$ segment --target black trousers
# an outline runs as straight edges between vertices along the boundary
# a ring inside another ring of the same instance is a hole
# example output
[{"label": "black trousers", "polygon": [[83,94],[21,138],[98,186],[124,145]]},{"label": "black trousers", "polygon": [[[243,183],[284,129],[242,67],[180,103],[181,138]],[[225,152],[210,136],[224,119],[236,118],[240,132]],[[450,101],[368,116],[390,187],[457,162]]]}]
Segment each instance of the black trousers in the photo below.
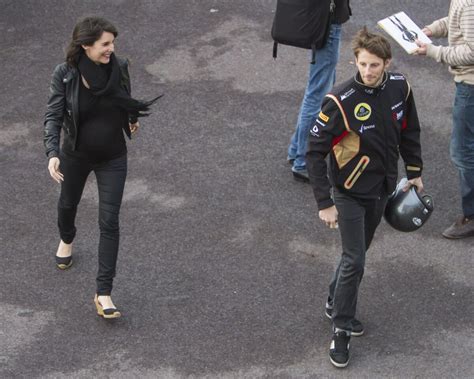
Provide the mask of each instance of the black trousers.
[{"label": "black trousers", "polygon": [[89,172],[94,171],[97,180],[99,199],[99,220],[100,235],[98,260],[99,264],[97,278],[97,295],[110,295],[115,274],[119,243],[119,215],[127,172],[127,154],[108,161],[95,162],[84,156],[73,156],[66,154],[60,154],[60,169],[64,176],[64,180],[61,184],[61,192],[58,204],[58,225],[61,239],[66,243],[72,243],[76,234],[75,220],[78,207]]},{"label": "black trousers", "polygon": [[334,199],[338,214],[338,222],[342,243],[342,256],[331,281],[329,288],[328,304],[333,307],[332,316],[334,328],[352,332],[352,321],[355,317],[358,295],[359,285],[362,279],[364,272],[366,253],[372,241],[375,231],[381,220],[387,201],[388,196],[384,194],[376,199],[358,199],[334,190]]}]

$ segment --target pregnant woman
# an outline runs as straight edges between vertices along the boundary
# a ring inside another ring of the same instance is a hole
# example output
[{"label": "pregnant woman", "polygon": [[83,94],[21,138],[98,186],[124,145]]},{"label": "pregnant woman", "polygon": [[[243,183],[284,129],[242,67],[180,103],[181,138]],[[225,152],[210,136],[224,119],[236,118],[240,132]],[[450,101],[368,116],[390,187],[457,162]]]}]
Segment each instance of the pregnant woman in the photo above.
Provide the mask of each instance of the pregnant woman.
[{"label": "pregnant woman", "polygon": [[[139,127],[138,117],[148,115],[149,106],[157,100],[141,101],[131,98],[128,61],[115,56],[114,45],[118,32],[114,25],[101,17],[87,17],[76,24],[66,54],[66,61],[55,68],[52,78],[44,125],[44,143],[49,161],[48,168],[51,177],[62,186],[58,206],[58,223],[60,240],[56,255],[56,266],[61,269],[68,269],[73,264],[72,245],[76,234],[75,219],[77,210],[88,175],[93,171],[97,180],[99,199],[99,217],[100,239],[98,249],[98,261],[97,288],[94,300],[99,315],[107,319],[120,317],[121,313],[112,302],[111,294],[119,246],[119,214],[127,172],[127,150],[124,134],[129,138]],[[63,142],[60,149],[60,135],[63,131]]]}]

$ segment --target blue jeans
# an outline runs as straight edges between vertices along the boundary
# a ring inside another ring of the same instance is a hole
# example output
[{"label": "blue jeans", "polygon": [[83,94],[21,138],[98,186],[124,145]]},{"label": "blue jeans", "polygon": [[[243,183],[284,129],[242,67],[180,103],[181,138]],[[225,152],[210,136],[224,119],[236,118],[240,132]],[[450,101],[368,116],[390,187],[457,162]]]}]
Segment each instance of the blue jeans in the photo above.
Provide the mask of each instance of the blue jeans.
[{"label": "blue jeans", "polygon": [[456,91],[453,112],[453,129],[451,138],[450,151],[451,158],[459,172],[463,215],[470,218],[474,217],[474,85],[470,85],[462,83],[456,83]]},{"label": "blue jeans", "polygon": [[303,100],[301,106],[297,122],[296,129],[292,137],[288,150],[288,159],[294,159],[293,170],[304,170],[306,166],[305,156],[307,148],[307,142],[309,131],[315,122],[316,118],[320,111],[322,102],[324,97],[331,89],[335,82],[336,66],[338,61],[341,36],[341,24],[332,24],[330,28],[329,36],[325,46],[321,49],[317,50],[315,64],[310,64],[309,77]]}]

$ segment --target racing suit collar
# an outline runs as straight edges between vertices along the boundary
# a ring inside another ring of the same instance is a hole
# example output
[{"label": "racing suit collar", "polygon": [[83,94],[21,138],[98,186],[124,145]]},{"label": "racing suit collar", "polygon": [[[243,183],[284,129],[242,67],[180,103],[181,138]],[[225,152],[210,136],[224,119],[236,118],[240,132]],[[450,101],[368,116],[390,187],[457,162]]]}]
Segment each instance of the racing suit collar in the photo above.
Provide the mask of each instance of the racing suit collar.
[{"label": "racing suit collar", "polygon": [[357,73],[354,79],[356,88],[360,91],[372,96],[377,96],[385,87],[389,76],[388,76],[387,72],[384,72],[383,77],[381,84],[377,87],[373,87],[367,86],[363,83],[359,73]]}]

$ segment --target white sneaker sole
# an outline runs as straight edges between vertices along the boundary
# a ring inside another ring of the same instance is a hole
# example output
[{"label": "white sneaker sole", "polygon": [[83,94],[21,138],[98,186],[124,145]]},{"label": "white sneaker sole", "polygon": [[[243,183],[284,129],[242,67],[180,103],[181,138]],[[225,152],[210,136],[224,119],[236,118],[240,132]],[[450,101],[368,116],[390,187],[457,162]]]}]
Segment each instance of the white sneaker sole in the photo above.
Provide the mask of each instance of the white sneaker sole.
[{"label": "white sneaker sole", "polygon": [[330,356],[330,360],[333,365],[338,368],[343,368],[347,367],[347,366],[349,362],[349,360],[345,363],[341,363],[335,362]]}]

